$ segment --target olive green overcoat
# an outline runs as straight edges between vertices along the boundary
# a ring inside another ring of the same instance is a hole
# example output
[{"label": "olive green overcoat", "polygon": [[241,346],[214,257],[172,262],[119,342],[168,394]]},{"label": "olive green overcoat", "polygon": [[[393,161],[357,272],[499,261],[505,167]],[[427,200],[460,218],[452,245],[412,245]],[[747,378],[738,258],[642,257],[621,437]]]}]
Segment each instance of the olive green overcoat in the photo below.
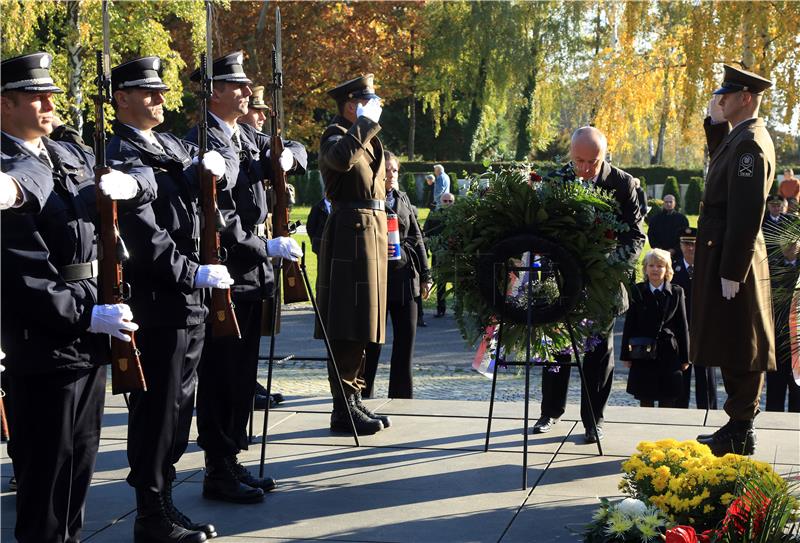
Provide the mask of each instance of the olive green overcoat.
[{"label": "olive green overcoat", "polygon": [[[690,360],[700,365],[726,367],[752,371],[775,370],[774,328],[767,254],[761,228],[766,199],[775,173],[775,156],[773,143],[761,118],[744,121],[731,130],[728,123],[712,125],[707,118],[705,125],[710,158],[698,225],[692,297],[690,337]],[[723,298],[720,277],[740,282],[740,290],[732,300]]]},{"label": "olive green overcoat", "polygon": [[[388,251],[386,214],[383,210],[349,208],[348,204],[370,200],[385,201],[385,172],[384,149],[377,136],[381,126],[362,116],[354,124],[337,115],[322,136],[319,157],[319,164],[327,196],[331,202],[332,211],[326,223],[321,244],[317,283],[317,295],[321,317],[330,339],[383,343],[385,339],[387,268]],[[321,338],[321,331],[317,326],[316,337]]]}]

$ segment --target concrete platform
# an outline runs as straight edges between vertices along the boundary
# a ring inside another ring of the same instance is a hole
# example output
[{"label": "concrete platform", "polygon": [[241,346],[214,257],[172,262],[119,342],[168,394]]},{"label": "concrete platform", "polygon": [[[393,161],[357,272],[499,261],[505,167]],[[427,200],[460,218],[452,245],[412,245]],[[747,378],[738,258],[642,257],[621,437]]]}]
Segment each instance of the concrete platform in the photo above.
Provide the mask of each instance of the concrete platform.
[{"label": "concrete platform", "polygon": [[[327,428],[330,399],[296,397],[270,412],[266,472],[279,480],[279,487],[259,505],[235,505],[204,500],[201,496],[203,456],[193,440],[178,466],[178,482],[174,492],[176,504],[194,520],[214,522],[220,535],[216,542],[270,542],[317,540],[359,542],[522,542],[581,541],[580,534],[602,497],[619,497],[620,463],[634,452],[637,442],[664,438],[689,439],[702,432],[703,411],[610,406],[606,413],[604,456],[598,456],[596,446],[584,444],[577,405],[570,405],[564,418],[545,436],[530,436],[528,452],[528,489],[521,490],[523,403],[497,403],[489,453],[483,452],[488,404],[482,402],[435,400],[368,400],[372,409],[392,415],[393,426],[377,435],[361,438],[362,447],[355,448],[351,437],[330,434]],[[136,502],[127,482],[126,432],[127,414],[120,397],[108,397],[96,474],[89,496],[83,541],[95,543],[130,543]],[[772,463],[781,474],[800,471],[800,414],[764,413],[758,417],[758,459]],[[9,464],[3,447],[1,511],[3,541],[12,541],[15,515],[15,495],[7,491]],[[240,455],[240,460],[257,472],[260,444]],[[724,423],[724,413],[711,412],[709,425]],[[259,413],[254,426],[260,431],[263,419]]]}]

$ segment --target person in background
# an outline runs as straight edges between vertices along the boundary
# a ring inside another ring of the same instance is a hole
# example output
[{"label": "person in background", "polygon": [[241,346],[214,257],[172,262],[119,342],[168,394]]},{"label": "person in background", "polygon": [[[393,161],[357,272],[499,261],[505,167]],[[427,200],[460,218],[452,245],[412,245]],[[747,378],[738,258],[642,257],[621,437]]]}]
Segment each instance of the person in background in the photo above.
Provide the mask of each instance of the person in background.
[{"label": "person in background", "polygon": [[449,175],[445,172],[444,167],[440,164],[436,164],[434,167],[434,172],[435,178],[433,186],[433,202],[436,208],[441,207],[441,198],[444,193],[450,192],[451,183]]},{"label": "person in background", "polygon": [[[663,249],[653,249],[645,255],[643,266],[644,281],[635,285],[631,298],[631,304],[626,315],[622,339],[622,352],[619,357],[630,370],[626,390],[640,401],[641,407],[654,407],[657,401],[659,407],[673,407],[683,388],[682,372],[690,366],[688,358],[688,326],[683,289],[679,286],[671,283],[673,273],[670,254]],[[632,358],[628,346],[634,337],[651,338],[655,341],[656,359],[636,360]]]},{"label": "person in background", "polygon": [[639,204],[642,217],[646,217],[650,209],[648,205],[648,199],[646,194],[644,190],[641,186],[641,182],[639,178],[634,178],[634,183],[636,188],[636,192]]},{"label": "person in background", "polygon": [[[448,208],[454,204],[455,200],[455,196],[449,192],[441,195],[441,207],[431,212],[425,222],[423,230],[426,246],[430,248],[430,241],[441,233],[444,227],[444,218]],[[436,290],[437,308],[435,317],[440,318],[444,316],[446,312],[446,283],[440,282],[436,284]],[[432,268],[436,268],[437,258],[436,253],[432,251]]]},{"label": "person in background", "polygon": [[427,174],[425,177],[425,183],[423,200],[426,204],[432,210],[436,208],[436,203],[433,196],[435,177],[433,174]]},{"label": "person in background", "polygon": [[652,248],[660,248],[669,251],[673,258],[680,255],[680,245],[679,238],[681,233],[685,231],[689,226],[688,218],[683,214],[676,210],[676,200],[674,195],[668,194],[663,197],[662,212],[651,218],[649,222],[648,236],[648,240]]},{"label": "person in background", "polygon": [[798,199],[794,197],[787,198],[787,208],[786,213],[794,217],[798,217]]},{"label": "person in background", "polygon": [[[697,365],[691,365],[683,371],[683,389],[681,394],[678,398],[675,407],[682,408],[689,408],[692,369],[694,366],[695,380],[695,397],[697,407],[701,409],[718,409],[715,368],[704,367]],[[673,260],[672,265],[674,272],[672,283],[683,288],[685,297],[686,307],[690,307],[691,302],[692,280],[694,273],[694,262],[696,235],[696,228],[689,227],[680,237],[681,256]],[[691,330],[691,319],[687,312],[687,321]]]},{"label": "person in background", "polygon": [[778,194],[786,199],[792,198],[797,199],[800,194],[800,180],[795,177],[792,169],[788,168],[784,170],[784,177],[779,185]]},{"label": "person in background", "polygon": [[[413,398],[412,375],[412,363],[416,333],[417,307],[417,297],[428,298],[432,283],[427,261],[427,253],[420,228],[410,201],[405,193],[398,190],[398,159],[393,153],[385,152],[386,181],[386,212],[397,214],[400,239],[401,260],[389,260],[388,265],[387,288],[387,313],[392,322],[393,336],[388,398]],[[381,350],[381,343],[369,343],[366,351],[364,396],[371,398]]]},{"label": "person in background", "polygon": [[264,86],[254,86],[252,89],[252,94],[249,98],[248,113],[239,117],[238,122],[252,126],[260,133],[263,129],[269,111],[269,107],[264,101]]},{"label": "person in background", "polygon": [[796,383],[792,374],[792,356],[789,335],[789,319],[791,296],[800,275],[800,260],[798,256],[800,244],[796,242],[784,244],[776,254],[770,255],[769,261],[771,285],[774,305],[776,356],[777,371],[766,373],[766,411],[786,411],[788,395],[788,412],[800,412],[800,386]]}]

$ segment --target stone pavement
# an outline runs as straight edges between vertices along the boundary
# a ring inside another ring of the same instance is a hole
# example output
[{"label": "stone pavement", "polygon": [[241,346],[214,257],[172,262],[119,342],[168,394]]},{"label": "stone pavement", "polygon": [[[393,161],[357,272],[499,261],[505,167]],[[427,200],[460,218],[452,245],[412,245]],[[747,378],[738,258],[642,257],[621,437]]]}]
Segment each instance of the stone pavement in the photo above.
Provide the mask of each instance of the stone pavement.
[{"label": "stone pavement", "polygon": [[[607,409],[605,456],[598,456],[595,446],[583,444],[577,406],[572,405],[550,434],[530,437],[528,453],[528,488],[521,490],[522,440],[521,402],[498,403],[489,453],[483,451],[486,420],[484,415],[475,416],[476,402],[448,400],[368,400],[373,409],[393,416],[392,427],[374,436],[362,437],[360,448],[355,448],[351,437],[330,434],[327,428],[330,405],[328,398],[296,397],[270,413],[266,472],[279,480],[279,487],[259,505],[236,505],[205,500],[201,496],[203,457],[195,442],[196,432],[193,427],[189,449],[177,466],[178,479],[174,492],[176,504],[194,520],[213,521],[219,533],[218,543],[307,541],[390,542],[575,542],[602,497],[619,498],[620,463],[633,452],[638,441],[664,438],[689,439],[702,431],[702,412],[695,410],[649,410],[620,406]],[[124,479],[128,471],[125,448],[127,414],[121,397],[108,396],[95,478],[87,504],[84,541],[94,543],[126,543],[132,541],[135,502],[133,492]],[[772,462],[781,474],[796,473],[800,462],[800,420],[796,414],[763,413],[758,419],[758,459]],[[0,500],[3,541],[13,540],[15,496],[4,491]],[[253,446],[239,458],[252,469],[257,470],[260,446]],[[710,424],[718,425],[725,421],[722,412],[712,412]],[[2,461],[3,490],[7,489],[8,463]],[[262,413],[257,414],[256,427],[261,429]]]}]

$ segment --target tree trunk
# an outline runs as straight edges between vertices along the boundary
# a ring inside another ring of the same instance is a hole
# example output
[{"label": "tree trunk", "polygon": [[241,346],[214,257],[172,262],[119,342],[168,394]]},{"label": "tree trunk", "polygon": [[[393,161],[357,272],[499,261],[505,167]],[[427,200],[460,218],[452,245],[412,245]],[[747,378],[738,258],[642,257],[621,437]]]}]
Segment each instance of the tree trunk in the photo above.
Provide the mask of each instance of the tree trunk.
[{"label": "tree trunk", "polygon": [[538,25],[531,49],[530,62],[530,71],[527,78],[524,89],[523,94],[525,101],[521,108],[517,122],[517,141],[515,159],[520,161],[529,159],[533,146],[529,126],[531,118],[533,114],[534,100],[534,96],[536,88],[539,68],[539,55],[541,50],[541,46]]},{"label": "tree trunk", "polygon": [[659,128],[658,141],[655,154],[651,159],[651,165],[663,164],[664,160],[663,156],[664,152],[666,131],[670,107],[670,76],[669,67],[665,67],[662,90],[663,88],[662,107],[659,122]]},{"label": "tree trunk", "polygon": [[81,55],[83,48],[78,40],[78,35],[77,30],[79,26],[80,18],[80,2],[66,2],[69,29],[77,29],[69,34],[75,41],[67,45],[69,73],[67,94],[69,101],[70,119],[67,121],[81,134],[83,127],[83,114],[82,110],[83,98],[81,87],[81,80],[82,62]]},{"label": "tree trunk", "polygon": [[408,148],[407,152],[408,160],[413,160],[415,155],[415,139],[416,117],[416,82],[415,59],[415,34],[413,29],[410,33],[410,59],[411,83],[409,101],[409,120],[408,143]]},{"label": "tree trunk", "polygon": [[477,133],[480,126],[483,115],[483,106],[485,89],[488,75],[487,60],[483,57],[480,62],[478,73],[478,79],[475,86],[476,92],[472,100],[470,112],[465,131],[465,146],[463,156],[463,160],[474,161],[477,149]]}]

